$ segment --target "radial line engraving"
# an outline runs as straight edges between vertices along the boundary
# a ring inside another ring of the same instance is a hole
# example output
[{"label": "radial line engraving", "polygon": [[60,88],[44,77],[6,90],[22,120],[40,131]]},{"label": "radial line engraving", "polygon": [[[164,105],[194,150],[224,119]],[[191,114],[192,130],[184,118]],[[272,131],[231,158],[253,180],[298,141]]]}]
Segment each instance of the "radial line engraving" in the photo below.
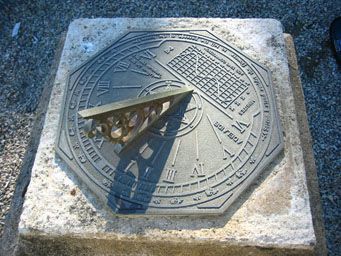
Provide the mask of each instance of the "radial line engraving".
[{"label": "radial line engraving", "polygon": [[211,126],[220,144],[222,143],[222,141],[219,135],[215,129],[212,121],[211,120],[210,116],[208,114],[206,115]]},{"label": "radial line engraving", "polygon": [[148,144],[147,143],[143,145],[141,149],[140,147],[139,154],[141,154],[148,148]]},{"label": "radial line engraving", "polygon": [[196,130],[195,132],[196,146],[196,159],[198,162],[199,158],[199,153],[198,138],[198,134]]},{"label": "radial line engraving", "polygon": [[172,164],[172,166],[174,166],[176,161],[177,156],[179,151],[180,143],[181,145],[181,141],[180,138],[177,142],[177,144],[173,159]]},{"label": "radial line engraving", "polygon": [[166,141],[163,141],[161,145],[155,155],[155,156],[152,161],[152,165],[154,165],[156,160],[158,159],[158,157],[163,149],[166,143]]}]

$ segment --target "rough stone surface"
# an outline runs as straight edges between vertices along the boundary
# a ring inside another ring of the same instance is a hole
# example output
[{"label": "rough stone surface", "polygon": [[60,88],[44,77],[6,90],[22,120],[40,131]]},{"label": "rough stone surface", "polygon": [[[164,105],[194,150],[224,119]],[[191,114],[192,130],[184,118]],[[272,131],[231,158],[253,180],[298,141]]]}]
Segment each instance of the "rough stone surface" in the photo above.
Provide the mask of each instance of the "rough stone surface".
[{"label": "rough stone surface", "polygon": [[[152,241],[167,241],[171,242],[184,241],[210,244],[214,243],[224,247],[240,245],[273,248],[287,248],[311,252],[316,242],[310,209],[303,157],[295,111],[294,101],[290,84],[287,59],[281,25],[278,21],[269,19],[249,19],[243,20],[231,19],[79,19],[70,24],[49,106],[41,139],[32,172],[32,177],[27,192],[19,227],[19,235],[22,243],[21,250],[28,250],[33,238],[52,237],[63,240],[67,237],[74,237],[68,241],[96,238],[111,241],[136,241],[142,244]],[[147,29],[186,28],[205,28],[224,40],[234,45],[269,68],[272,73],[275,94],[284,131],[285,151],[261,176],[225,214],[217,217],[154,217],[132,218],[113,216],[109,209],[98,201],[90,192],[55,154],[54,145],[63,92],[65,87],[67,73],[104,47],[125,33],[129,29]]]},{"label": "rough stone surface", "polygon": [[285,39],[288,58],[290,79],[293,91],[296,110],[297,122],[298,120],[300,135],[300,139],[303,151],[303,155],[306,172],[307,185],[310,199],[311,213],[313,217],[313,222],[316,239],[316,245],[315,247],[317,255],[327,255],[327,240],[325,232],[325,228],[322,217],[323,216],[319,185],[312,145],[312,138],[309,130],[307,114],[303,92],[303,90],[299,74],[300,69],[299,69],[295,52],[295,47],[292,36],[288,34],[285,34]]}]

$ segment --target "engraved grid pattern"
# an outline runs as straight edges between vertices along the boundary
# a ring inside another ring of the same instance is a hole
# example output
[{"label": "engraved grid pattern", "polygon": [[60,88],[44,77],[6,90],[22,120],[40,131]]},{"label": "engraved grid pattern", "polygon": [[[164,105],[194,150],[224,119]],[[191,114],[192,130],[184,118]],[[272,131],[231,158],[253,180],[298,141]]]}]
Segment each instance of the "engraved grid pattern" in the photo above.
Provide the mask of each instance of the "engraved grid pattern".
[{"label": "engraved grid pattern", "polygon": [[168,64],[171,68],[184,77],[194,85],[198,87],[210,97],[218,102],[225,109],[247,89],[248,84],[237,76],[229,67],[225,67],[196,47],[192,45],[186,49],[179,55],[172,59]]}]

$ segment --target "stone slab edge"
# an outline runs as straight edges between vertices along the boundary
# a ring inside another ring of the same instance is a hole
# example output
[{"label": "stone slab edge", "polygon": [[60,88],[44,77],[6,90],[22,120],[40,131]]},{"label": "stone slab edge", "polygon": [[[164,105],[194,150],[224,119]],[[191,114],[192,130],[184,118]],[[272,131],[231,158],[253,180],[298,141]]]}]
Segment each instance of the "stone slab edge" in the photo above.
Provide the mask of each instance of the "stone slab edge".
[{"label": "stone slab edge", "polygon": [[317,172],[312,146],[313,142],[311,137],[306,110],[303,90],[300,78],[299,71],[294,43],[292,36],[288,34],[284,34],[288,59],[290,79],[293,90],[294,99],[296,108],[296,114],[299,125],[300,137],[302,145],[308,188],[310,203],[313,219],[313,223],[315,232],[316,240],[315,250],[318,255],[327,255],[327,249],[325,231],[323,219],[323,213],[321,200],[318,181]]},{"label": "stone slab edge", "polygon": [[[137,239],[133,237],[129,238],[129,241],[117,237],[114,242],[112,236],[104,237],[106,236],[98,236],[94,235],[92,240],[87,236],[83,237],[79,234],[69,237],[65,235],[60,236],[47,233],[46,235],[38,230],[37,232],[22,229],[20,234],[21,236],[22,248],[26,248],[22,252],[26,251],[27,253],[30,249],[43,247],[49,248],[49,240],[53,248],[58,249],[58,244],[62,244],[62,248],[59,246],[60,252],[68,248],[79,252],[80,248],[79,246],[83,246],[83,248],[102,249],[95,245],[97,243],[101,243],[104,251],[106,247],[103,244],[107,244],[111,248],[110,252],[116,252],[119,256],[118,244],[130,244],[125,249],[127,254],[129,252],[129,248],[134,248],[131,242],[137,245],[146,243],[143,238]],[[271,255],[277,252],[282,255],[288,253],[291,255],[298,253],[299,256],[303,251],[305,255],[312,253],[312,245],[315,243],[311,240],[313,244],[309,245],[283,246],[283,248],[274,248],[270,249],[265,246],[260,247],[256,245],[250,246],[246,246],[246,244],[242,242],[217,243],[210,241],[194,241],[190,243],[184,243],[184,239],[171,239],[176,243],[175,247],[181,249],[183,243],[185,251],[190,252],[193,256],[197,247],[199,251],[200,246],[205,246],[206,250],[208,250],[206,254],[210,252],[210,250],[215,251],[224,248],[224,250],[229,251],[233,248],[240,250],[247,250],[252,251],[261,255],[267,255],[271,250]],[[156,247],[160,247],[163,244],[174,244],[161,239],[159,241],[149,242],[151,246],[154,242]],[[180,19],[181,21],[186,22],[186,19]],[[207,19],[199,19],[202,21]],[[213,21],[217,19],[209,19]],[[289,247],[288,250],[284,247]],[[241,248],[240,245],[244,245]],[[40,251],[36,251],[37,254]]]}]

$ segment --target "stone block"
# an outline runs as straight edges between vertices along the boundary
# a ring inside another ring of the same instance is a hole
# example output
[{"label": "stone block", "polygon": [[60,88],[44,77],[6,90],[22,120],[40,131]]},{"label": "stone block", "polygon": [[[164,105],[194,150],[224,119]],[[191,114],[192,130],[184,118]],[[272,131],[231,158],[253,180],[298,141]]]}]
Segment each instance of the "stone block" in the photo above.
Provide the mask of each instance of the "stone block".
[{"label": "stone block", "polygon": [[[267,19],[244,19],[146,18],[140,19],[117,18],[113,19],[79,19],[72,22],[69,27],[55,81],[36,157],[32,171],[31,181],[27,191],[19,226],[19,255],[167,255],[231,255],[253,253],[253,255],[313,255],[317,240],[313,225],[302,143],[300,135],[293,90],[290,79],[286,48],[281,24],[277,20]],[[136,30],[195,29],[206,29],[244,52],[270,69],[272,77],[276,101],[284,133],[285,148],[283,153],[277,158],[224,214],[217,216],[157,216],[149,216],[132,218],[114,215],[77,177],[55,153],[55,143],[62,99],[68,72],[123,35],[130,29]]]}]

